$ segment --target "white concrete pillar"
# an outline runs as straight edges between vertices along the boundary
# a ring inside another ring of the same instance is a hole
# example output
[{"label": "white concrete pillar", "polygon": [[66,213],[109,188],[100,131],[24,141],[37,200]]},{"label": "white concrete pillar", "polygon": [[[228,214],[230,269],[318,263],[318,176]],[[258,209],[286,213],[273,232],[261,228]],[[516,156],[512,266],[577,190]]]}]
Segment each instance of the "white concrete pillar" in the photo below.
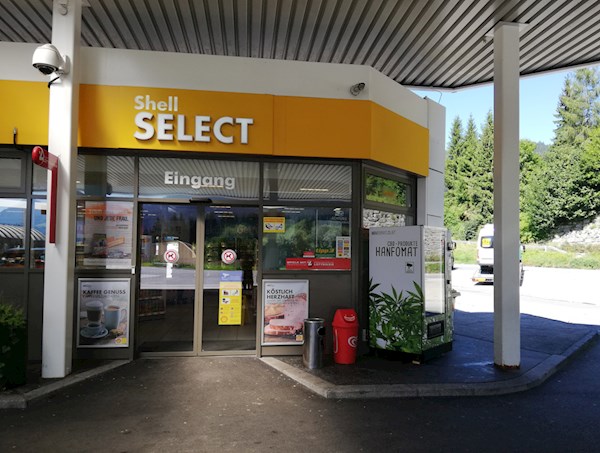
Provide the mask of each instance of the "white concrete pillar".
[{"label": "white concrete pillar", "polygon": [[46,238],[42,351],[42,378],[61,378],[71,373],[72,359],[74,297],[75,226],[75,188],[77,148],[79,89],[79,53],[81,34],[81,0],[53,0],[52,43],[62,55],[66,55],[70,61],[70,71],[50,86],[48,151],[59,157],[59,170],[57,207],[56,244],[50,244]]},{"label": "white concrete pillar", "polygon": [[501,23],[494,29],[494,216],[494,360],[496,365],[503,367],[520,367],[520,304],[519,281],[519,86],[519,23]]}]

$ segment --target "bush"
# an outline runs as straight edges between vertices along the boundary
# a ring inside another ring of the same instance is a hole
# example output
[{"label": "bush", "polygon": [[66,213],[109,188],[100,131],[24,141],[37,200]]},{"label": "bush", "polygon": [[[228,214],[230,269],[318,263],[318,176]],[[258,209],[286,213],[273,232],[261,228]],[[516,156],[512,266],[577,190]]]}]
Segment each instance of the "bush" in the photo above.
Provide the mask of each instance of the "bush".
[{"label": "bush", "polygon": [[456,263],[467,264],[476,264],[477,251],[476,242],[456,241],[456,248],[454,251],[454,258]]},{"label": "bush", "polygon": [[5,303],[0,303],[0,390],[25,384],[26,380],[27,348],[27,333],[25,316],[22,310]]}]

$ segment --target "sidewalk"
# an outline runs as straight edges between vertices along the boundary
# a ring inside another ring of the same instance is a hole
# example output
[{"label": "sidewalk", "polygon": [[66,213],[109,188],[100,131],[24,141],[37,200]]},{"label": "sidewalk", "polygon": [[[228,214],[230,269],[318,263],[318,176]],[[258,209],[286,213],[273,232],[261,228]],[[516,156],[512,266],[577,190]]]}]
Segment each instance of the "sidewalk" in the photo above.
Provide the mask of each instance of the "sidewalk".
[{"label": "sidewalk", "polygon": [[[493,365],[493,315],[489,313],[468,313],[455,311],[455,333],[453,350],[440,357],[420,365],[387,360],[373,356],[360,356],[354,365],[335,365],[330,356],[326,356],[323,368],[308,371],[302,364],[302,358],[297,356],[275,357],[265,357],[260,360],[285,375],[322,397],[338,399],[353,398],[386,398],[442,396],[473,396],[496,395],[526,390],[542,383],[568,362],[575,354],[598,338],[598,326],[570,324],[522,314],[521,323],[521,367],[516,370],[500,370]],[[0,393],[0,409],[11,408],[26,408],[29,402],[39,399],[79,382],[98,376],[130,362],[121,360],[79,364],[72,374],[62,379],[31,379],[27,385],[10,391]]]},{"label": "sidewalk", "polygon": [[564,365],[579,351],[598,339],[598,326],[570,324],[528,315],[521,315],[521,367],[515,370],[501,370],[493,365],[493,315],[489,313],[470,313],[455,311],[455,332],[453,350],[440,357],[420,365],[387,360],[372,356],[359,357],[355,365],[338,365],[326,360],[323,369],[309,370],[302,366],[302,357],[262,358],[266,363],[325,398],[365,398],[451,396],[477,396],[496,395],[524,391],[542,383]]}]

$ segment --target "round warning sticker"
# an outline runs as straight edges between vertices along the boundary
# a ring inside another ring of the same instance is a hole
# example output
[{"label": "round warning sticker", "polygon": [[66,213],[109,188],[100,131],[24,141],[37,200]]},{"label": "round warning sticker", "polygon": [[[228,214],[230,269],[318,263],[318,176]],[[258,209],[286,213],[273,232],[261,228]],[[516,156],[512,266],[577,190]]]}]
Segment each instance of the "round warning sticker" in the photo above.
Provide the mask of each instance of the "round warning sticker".
[{"label": "round warning sticker", "polygon": [[237,258],[237,255],[235,251],[231,249],[226,249],[228,250],[223,251],[221,257],[223,263],[227,264],[231,264],[235,262]]},{"label": "round warning sticker", "polygon": [[168,263],[174,263],[178,261],[179,260],[179,256],[177,251],[175,250],[167,250],[164,254],[164,260]]}]

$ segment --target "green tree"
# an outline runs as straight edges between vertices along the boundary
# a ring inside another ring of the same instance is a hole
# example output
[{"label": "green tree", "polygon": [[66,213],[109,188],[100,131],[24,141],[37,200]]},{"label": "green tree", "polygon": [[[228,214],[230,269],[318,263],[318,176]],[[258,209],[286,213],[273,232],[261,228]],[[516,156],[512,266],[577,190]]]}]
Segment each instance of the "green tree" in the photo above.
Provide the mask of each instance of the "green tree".
[{"label": "green tree", "polygon": [[527,139],[522,139],[519,144],[520,150],[519,158],[520,164],[520,181],[521,189],[520,193],[522,199],[524,190],[530,182],[534,172],[539,166],[541,161],[541,157],[539,151],[539,144]]},{"label": "green tree", "polygon": [[540,240],[549,238],[558,227],[592,217],[599,212],[598,188],[595,176],[598,170],[596,131],[600,122],[600,91],[598,70],[594,68],[578,69],[567,77],[557,106],[555,137],[554,142],[538,164],[538,169],[532,172],[523,195],[523,217],[530,238]]},{"label": "green tree", "polygon": [[532,229],[532,221],[527,209],[525,207],[528,202],[529,190],[533,190],[532,196],[537,193],[535,189],[530,189],[536,182],[536,178],[545,174],[545,169],[540,168],[543,162],[539,152],[540,147],[539,144],[526,139],[520,140],[520,205],[521,209],[520,216],[520,229],[521,241],[525,243],[534,241],[536,237],[535,233]]},{"label": "green tree", "polygon": [[475,123],[471,116],[468,121],[466,130],[463,135],[460,119],[456,118],[452,125],[446,165],[446,188],[444,204],[445,208],[445,224],[457,239],[471,239],[475,237],[481,225],[492,221],[493,209],[493,176],[492,172],[493,150],[493,118],[490,111],[484,125],[481,137],[479,137]]},{"label": "green tree", "polygon": [[460,216],[461,209],[458,203],[457,191],[460,184],[458,181],[458,167],[464,148],[464,139],[460,117],[455,117],[452,123],[445,165],[445,184],[444,207],[444,224],[452,233],[454,237],[462,239],[464,235],[461,223]]},{"label": "green tree", "polygon": [[526,190],[525,202],[523,208],[527,215],[530,222],[529,226],[533,239],[540,240],[549,238],[557,227],[568,224],[582,218],[583,212],[579,197],[576,196],[578,182],[581,178],[580,174],[581,170],[579,163],[581,153],[578,147],[563,145],[561,146],[552,146],[549,152],[543,156],[542,164],[532,175],[530,183]]},{"label": "green tree", "polygon": [[[474,170],[474,159],[476,159],[478,153],[477,148],[479,145],[479,138],[476,126],[473,118],[469,117],[463,143],[463,148],[461,156],[457,163],[457,179],[456,194],[457,204],[464,210],[461,214],[461,221],[464,223],[469,221],[472,215],[469,209],[472,199],[473,183],[472,179]],[[468,239],[468,233],[464,229],[465,239]]]},{"label": "green tree", "polygon": [[[578,69],[567,76],[557,105],[555,139],[550,147],[526,140],[520,141],[520,171],[521,237],[523,241],[542,240],[551,236],[558,227],[576,222],[600,214],[600,71],[595,68]],[[479,137],[473,118],[469,118],[464,134],[460,118],[455,118],[452,124],[446,163],[445,223],[457,239],[472,239],[481,225],[492,221],[493,211],[493,115],[489,112]]]},{"label": "green tree", "polygon": [[560,146],[565,145],[580,146],[584,143],[591,131],[598,126],[600,119],[600,90],[598,69],[594,68],[582,68],[566,76],[564,88],[559,98],[555,123],[556,124],[554,146]]},{"label": "green tree", "polygon": [[458,116],[454,118],[452,123],[449,140],[445,165],[445,187],[448,192],[452,192],[455,187],[455,183],[457,175],[457,169],[458,161],[461,157],[464,145],[464,140],[462,128],[462,122]]},{"label": "green tree", "polygon": [[478,220],[473,234],[476,235],[480,226],[493,221],[493,169],[494,147],[494,122],[491,110],[486,116],[486,120],[483,126],[476,157],[473,163],[474,167],[473,176],[473,183],[475,187],[472,198],[472,204]]},{"label": "green tree", "polygon": [[445,194],[445,219],[446,225],[457,239],[469,238],[467,227],[471,223],[472,212],[468,210],[472,200],[473,184],[472,180],[474,168],[473,162],[477,155],[478,139],[477,130],[473,118],[469,117],[467,128],[463,136],[460,120],[456,119],[453,123],[446,165],[447,173],[446,178],[447,190]]},{"label": "green tree", "polygon": [[579,187],[579,194],[585,205],[589,206],[587,218],[600,214],[600,126],[590,131],[589,135],[586,141],[583,145],[580,162],[580,167],[581,183]]},{"label": "green tree", "polygon": [[493,119],[490,113],[486,119],[481,136],[478,136],[473,118],[469,119],[465,136],[463,153],[459,162],[458,169],[459,181],[457,210],[461,224],[461,237],[468,240],[475,238],[481,225],[491,221],[493,209],[493,179],[492,170],[493,148]]}]

